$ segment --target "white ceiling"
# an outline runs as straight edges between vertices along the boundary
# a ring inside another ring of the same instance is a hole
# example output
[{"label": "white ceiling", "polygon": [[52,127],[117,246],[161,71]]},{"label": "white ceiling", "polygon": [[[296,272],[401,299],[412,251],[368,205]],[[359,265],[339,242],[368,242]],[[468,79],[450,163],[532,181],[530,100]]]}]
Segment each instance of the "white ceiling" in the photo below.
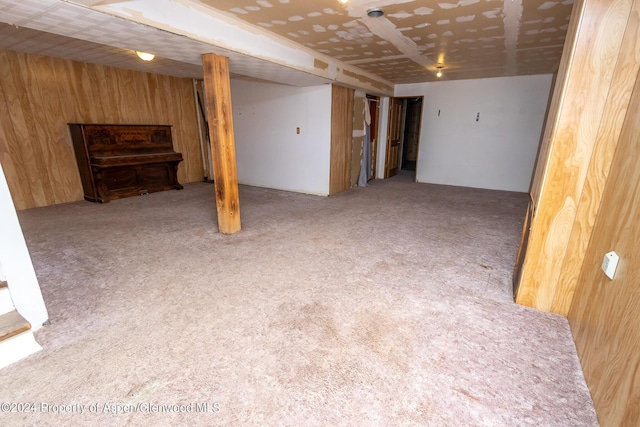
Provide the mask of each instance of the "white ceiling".
[{"label": "white ceiling", "polygon": [[[201,55],[207,53],[216,53],[229,57],[231,70],[234,74],[287,84],[309,86],[329,82],[314,75],[228,50],[203,42],[67,2],[55,0],[0,0],[0,47],[8,49],[112,66],[181,77],[202,78]],[[135,54],[135,50],[154,52],[157,56],[152,62],[142,62]]]},{"label": "white ceiling", "polygon": [[[352,0],[344,7],[336,0],[163,0],[148,4],[155,5],[177,3],[206,14],[222,17],[230,23],[311,54],[319,64],[331,63],[329,68],[348,69],[389,85],[435,80],[435,67],[442,64],[447,79],[456,79],[552,73],[557,70],[573,1],[521,0]],[[230,45],[188,35],[188,29],[156,27],[141,19],[139,11],[131,12],[136,3],[148,8],[144,1],[128,0],[95,1],[89,0],[0,0],[0,47],[9,49],[182,77],[201,78],[201,54],[212,52],[229,57],[231,72],[236,75],[288,84],[304,86],[326,83],[336,79],[331,73],[295,66],[255,55]],[[132,50],[151,51],[158,56],[153,62],[141,62]],[[366,9],[380,6],[386,12],[382,18],[367,18]]]},{"label": "white ceiling", "polygon": [[[446,70],[448,78],[454,79],[552,73],[557,69],[563,46],[573,1],[521,0],[352,0],[343,6],[336,0],[291,1],[271,0],[199,0],[203,4],[349,64],[357,66],[395,83],[411,83],[435,80],[433,70],[439,63]],[[367,10],[377,7],[385,13],[382,17],[372,18],[367,16]]]}]

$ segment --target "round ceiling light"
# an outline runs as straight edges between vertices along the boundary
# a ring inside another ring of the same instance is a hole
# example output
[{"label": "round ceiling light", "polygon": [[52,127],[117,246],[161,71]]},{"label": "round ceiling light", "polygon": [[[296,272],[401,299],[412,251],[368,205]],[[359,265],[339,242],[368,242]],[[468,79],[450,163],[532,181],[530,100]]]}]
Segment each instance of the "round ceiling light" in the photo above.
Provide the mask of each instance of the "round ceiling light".
[{"label": "round ceiling light", "polygon": [[380,17],[384,15],[384,11],[382,9],[378,8],[372,8],[367,10],[367,14],[369,17],[376,18]]},{"label": "round ceiling light", "polygon": [[139,51],[135,51],[138,57],[143,60],[146,61],[150,61],[154,59],[156,55],[148,53]]}]

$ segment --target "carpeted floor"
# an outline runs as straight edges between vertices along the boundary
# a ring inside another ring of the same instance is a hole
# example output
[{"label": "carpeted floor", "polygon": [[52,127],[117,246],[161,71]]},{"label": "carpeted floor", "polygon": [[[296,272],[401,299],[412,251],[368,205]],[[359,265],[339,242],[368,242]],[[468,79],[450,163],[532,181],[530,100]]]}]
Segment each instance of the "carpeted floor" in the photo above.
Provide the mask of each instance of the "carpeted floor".
[{"label": "carpeted floor", "polygon": [[528,195],[413,183],[405,175],[326,198],[241,186],[242,233],[232,236],[218,235],[212,184],[186,184],[185,189],[120,200],[104,205],[81,202],[20,212],[20,218],[52,322],[35,335],[45,350],[0,371],[0,402],[36,403],[32,414],[0,414],[2,426],[24,425],[343,426],[597,426],[597,420],[579,364],[566,319],[513,304],[510,278]]}]

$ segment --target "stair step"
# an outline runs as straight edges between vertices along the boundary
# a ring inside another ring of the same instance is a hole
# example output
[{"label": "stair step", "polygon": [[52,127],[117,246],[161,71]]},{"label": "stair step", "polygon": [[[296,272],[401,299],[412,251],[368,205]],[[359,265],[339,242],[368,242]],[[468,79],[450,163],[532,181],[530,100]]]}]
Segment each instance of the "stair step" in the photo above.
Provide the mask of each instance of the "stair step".
[{"label": "stair step", "polygon": [[8,340],[7,339],[27,331],[31,329],[31,324],[15,310],[0,316],[0,341]]},{"label": "stair step", "polygon": [[8,313],[15,309],[8,287],[0,286],[0,315]]}]

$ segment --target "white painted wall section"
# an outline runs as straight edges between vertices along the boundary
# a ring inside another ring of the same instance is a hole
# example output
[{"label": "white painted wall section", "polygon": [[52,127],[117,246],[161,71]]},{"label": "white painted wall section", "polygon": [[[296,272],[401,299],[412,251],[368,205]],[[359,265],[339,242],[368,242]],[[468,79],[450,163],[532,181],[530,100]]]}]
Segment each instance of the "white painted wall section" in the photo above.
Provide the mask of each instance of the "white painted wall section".
[{"label": "white painted wall section", "polygon": [[424,96],[424,102],[421,135],[416,174],[416,181],[420,182],[522,192],[528,191],[542,131],[553,75],[536,75],[470,80],[448,81],[428,83],[396,85],[395,96]]},{"label": "white painted wall section", "polygon": [[389,97],[381,97],[379,107],[380,116],[379,114],[378,137],[378,143],[376,159],[376,179],[384,179],[385,170],[386,146],[388,128],[389,108]]},{"label": "white painted wall section", "polygon": [[2,275],[6,278],[13,303],[18,312],[30,323],[34,331],[39,329],[48,319],[48,315],[37,279],[9,190],[3,170],[0,164],[0,237],[0,262],[2,266]]},{"label": "white painted wall section", "polygon": [[329,195],[331,127],[331,86],[296,87],[262,82],[232,79],[231,84],[238,179],[240,184],[284,190],[317,195]]}]

